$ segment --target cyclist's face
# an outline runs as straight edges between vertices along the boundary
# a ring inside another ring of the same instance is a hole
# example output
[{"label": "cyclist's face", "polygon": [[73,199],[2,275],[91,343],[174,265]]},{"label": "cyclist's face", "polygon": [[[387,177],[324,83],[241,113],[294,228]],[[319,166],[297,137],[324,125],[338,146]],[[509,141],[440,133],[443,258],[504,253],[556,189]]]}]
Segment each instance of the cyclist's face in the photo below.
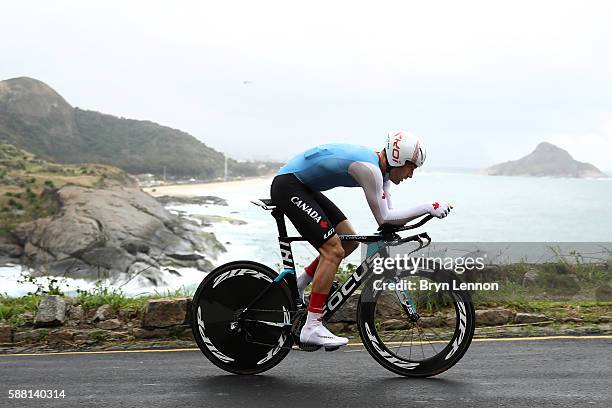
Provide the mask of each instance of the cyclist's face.
[{"label": "cyclist's face", "polygon": [[391,169],[389,178],[393,183],[397,185],[403,181],[407,178],[412,178],[413,173],[416,167],[413,163],[408,162],[404,165],[399,167],[395,167]]}]

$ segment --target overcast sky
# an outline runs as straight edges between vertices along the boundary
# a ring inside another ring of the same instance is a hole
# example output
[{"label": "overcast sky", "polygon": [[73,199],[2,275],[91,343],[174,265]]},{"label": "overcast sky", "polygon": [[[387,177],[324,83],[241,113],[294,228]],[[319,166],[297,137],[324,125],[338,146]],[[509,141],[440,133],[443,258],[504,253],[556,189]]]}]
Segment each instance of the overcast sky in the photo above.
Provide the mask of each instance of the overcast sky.
[{"label": "overcast sky", "polygon": [[608,1],[429,1],[370,2],[310,1],[103,1],[24,1],[4,0],[0,8],[0,80],[25,75],[47,82],[72,105],[124,117],[149,120],[188,132],[207,144],[236,158],[263,158],[284,159],[317,143],[348,142],[381,148],[387,129],[409,129],[426,140],[430,166],[482,167],[528,154],[540,141],[549,141],[569,150],[576,159],[592,162],[604,170],[612,170],[612,4]]}]

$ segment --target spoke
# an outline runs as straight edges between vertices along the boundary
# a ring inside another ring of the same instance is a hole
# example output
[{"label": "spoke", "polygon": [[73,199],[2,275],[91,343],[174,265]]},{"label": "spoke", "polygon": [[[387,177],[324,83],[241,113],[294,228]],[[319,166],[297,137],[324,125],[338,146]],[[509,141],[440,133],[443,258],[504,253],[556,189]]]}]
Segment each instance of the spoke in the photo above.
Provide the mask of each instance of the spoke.
[{"label": "spoke", "polygon": [[417,332],[419,336],[420,341],[419,342],[421,349],[423,357],[424,360],[425,358],[425,356],[423,346],[423,342],[420,332],[417,326]]},{"label": "spoke", "polygon": [[410,346],[409,356],[409,360],[411,360],[411,356],[413,340],[413,334],[414,326],[412,326],[411,329]]},{"label": "spoke", "polygon": [[[425,336],[425,338],[428,342],[434,351],[435,353],[436,356],[438,353],[434,346],[433,345],[429,340],[425,334]],[[418,326],[417,325],[417,329],[418,331],[420,327]],[[424,335],[425,333],[424,332],[422,328],[421,328],[421,332],[422,330]]]},{"label": "spoke", "polygon": [[400,357],[399,354],[404,343],[404,341],[406,338],[408,334],[407,331],[406,333],[402,339],[402,340],[398,349],[397,350],[398,357]]},{"label": "spoke", "polygon": [[[441,341],[449,341],[447,340],[446,340],[441,337],[440,336],[432,327],[429,327],[428,330],[429,330]],[[422,328],[423,330],[426,328]]]}]

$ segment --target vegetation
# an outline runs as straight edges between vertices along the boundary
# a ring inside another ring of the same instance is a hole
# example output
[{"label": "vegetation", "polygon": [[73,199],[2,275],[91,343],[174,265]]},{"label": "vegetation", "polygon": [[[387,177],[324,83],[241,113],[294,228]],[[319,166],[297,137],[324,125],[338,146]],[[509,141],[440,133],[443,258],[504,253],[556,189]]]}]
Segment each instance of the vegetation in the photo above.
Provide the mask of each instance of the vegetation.
[{"label": "vegetation", "polygon": [[[0,82],[0,143],[8,143],[28,150],[42,157],[61,163],[101,163],[118,167],[132,174],[151,173],[159,177],[165,175],[171,178],[192,178],[208,180],[223,176],[225,160],[224,154],[214,150],[187,133],[148,121],[133,120],[71,107],[59,94],[42,82],[29,78],[18,78]],[[264,175],[279,168],[279,163],[265,162],[239,162],[228,159],[228,170],[231,177],[242,177]]]},{"label": "vegetation", "polygon": [[14,327],[22,326],[25,322],[24,315],[28,313],[34,315],[36,312],[42,296],[34,295],[30,294],[19,298],[7,296],[0,294],[0,321],[5,321]]},{"label": "vegetation", "polygon": [[[143,308],[149,299],[185,297],[192,296],[192,292],[184,288],[173,291],[157,291],[138,296],[128,296],[119,289],[111,288],[101,281],[92,290],[78,290],[74,300],[76,304],[82,305],[85,311],[94,310],[103,305],[110,304],[116,313],[120,310],[138,315],[142,313]],[[49,280],[46,288],[35,278],[29,278],[29,281],[37,285],[38,289],[33,293],[29,293],[21,297],[13,297],[0,294],[0,323],[5,322],[14,327],[25,325],[25,318],[29,313],[33,318],[40,302],[46,295],[59,295],[65,297],[64,293],[57,286],[58,280]]]},{"label": "vegetation", "polygon": [[13,230],[18,224],[54,214],[59,210],[59,204],[54,193],[55,189],[67,185],[77,185],[85,187],[102,187],[115,184],[124,185],[129,185],[134,183],[128,175],[119,169],[110,166],[94,164],[64,165],[49,162],[29,152],[8,144],[0,144],[0,234]]},{"label": "vegetation", "polygon": [[[518,312],[544,313],[548,317],[557,321],[570,320],[589,322],[597,322],[604,318],[612,319],[612,300],[596,300],[593,294],[597,288],[609,286],[612,281],[612,263],[589,263],[583,262],[569,263],[561,257],[558,262],[537,265],[520,263],[508,265],[484,271],[478,276],[463,276],[464,281],[477,282],[494,281],[499,283],[500,291],[473,291],[472,296],[478,309],[499,308],[508,308]],[[138,296],[129,296],[122,292],[120,288],[111,288],[106,281],[99,281],[92,290],[76,290],[75,303],[82,305],[85,310],[94,310],[103,305],[108,304],[116,311],[122,310],[139,316],[145,304],[149,299],[193,296],[192,292],[184,288],[174,291],[153,292]],[[25,277],[27,281],[36,285],[37,291],[18,298],[0,294],[0,323],[4,322],[16,327],[23,325],[25,321],[24,315],[34,315],[41,299],[50,294],[64,296],[57,279],[47,279],[45,284],[41,283],[45,278]],[[336,277],[342,285],[356,269],[357,265],[349,263],[340,267]],[[533,284],[525,284],[523,280],[526,272],[537,272],[537,278]],[[575,283],[573,289],[568,292],[569,286],[558,284],[565,279]]]}]

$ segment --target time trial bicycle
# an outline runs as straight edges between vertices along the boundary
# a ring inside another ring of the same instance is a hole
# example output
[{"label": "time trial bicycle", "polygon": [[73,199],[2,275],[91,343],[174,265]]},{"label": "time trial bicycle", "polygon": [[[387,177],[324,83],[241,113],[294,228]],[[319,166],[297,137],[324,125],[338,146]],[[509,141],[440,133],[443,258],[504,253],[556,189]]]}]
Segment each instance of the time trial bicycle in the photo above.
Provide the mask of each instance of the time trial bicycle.
[{"label": "time trial bicycle", "polygon": [[[323,320],[327,322],[363,284],[357,303],[356,320],[359,333],[364,347],[377,362],[392,372],[405,376],[428,377],[444,372],[458,362],[467,350],[473,338],[475,327],[475,311],[469,292],[457,289],[460,281],[456,273],[439,265],[409,269],[386,268],[382,273],[374,273],[376,259],[389,257],[390,248],[409,242],[417,244],[417,251],[429,245],[431,240],[426,232],[402,238],[398,233],[420,227],[433,217],[427,216],[414,224],[400,227],[385,225],[374,235],[338,235],[342,241],[356,241],[367,244],[367,253],[364,260],[342,285],[334,285],[323,311]],[[257,374],[270,369],[282,361],[292,349],[315,351],[320,347],[299,343],[300,331],[306,320],[307,310],[298,294],[291,242],[306,241],[301,237],[288,237],[284,216],[268,198],[251,201],[266,210],[270,210],[277,223],[283,270],[279,273],[260,263],[251,261],[230,262],[215,269],[203,279],[193,298],[191,309],[191,324],[194,337],[201,351],[212,363],[229,372],[239,374]],[[447,290],[433,290],[442,287]]]}]

